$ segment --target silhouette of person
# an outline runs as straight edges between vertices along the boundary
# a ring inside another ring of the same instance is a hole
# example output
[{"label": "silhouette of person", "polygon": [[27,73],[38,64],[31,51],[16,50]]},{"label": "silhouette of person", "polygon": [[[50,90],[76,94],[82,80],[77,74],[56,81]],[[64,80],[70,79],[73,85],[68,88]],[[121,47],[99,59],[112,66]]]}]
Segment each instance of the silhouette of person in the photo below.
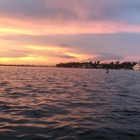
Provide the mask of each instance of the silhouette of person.
[{"label": "silhouette of person", "polygon": [[109,73],[109,70],[107,66],[106,69],[106,73]]}]

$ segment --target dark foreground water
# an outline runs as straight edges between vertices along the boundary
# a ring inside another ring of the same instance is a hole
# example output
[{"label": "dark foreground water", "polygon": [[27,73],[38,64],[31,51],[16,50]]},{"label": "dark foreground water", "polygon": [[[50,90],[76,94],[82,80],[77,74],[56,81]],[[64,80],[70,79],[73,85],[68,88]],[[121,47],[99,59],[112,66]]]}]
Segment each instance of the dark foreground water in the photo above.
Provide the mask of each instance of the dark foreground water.
[{"label": "dark foreground water", "polygon": [[96,140],[140,140],[140,71],[126,70],[110,70],[109,74],[105,74],[105,70],[83,69],[73,69],[51,68],[6,67],[0,67],[0,140],[14,140],[18,139],[23,140],[73,140],[77,139],[82,140],[89,140],[87,139]]}]

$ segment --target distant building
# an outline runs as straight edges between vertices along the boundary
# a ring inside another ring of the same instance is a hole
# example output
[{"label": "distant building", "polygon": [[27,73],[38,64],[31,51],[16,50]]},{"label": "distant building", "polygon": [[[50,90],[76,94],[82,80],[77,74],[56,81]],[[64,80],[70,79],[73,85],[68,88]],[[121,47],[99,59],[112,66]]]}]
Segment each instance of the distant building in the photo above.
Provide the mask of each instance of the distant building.
[{"label": "distant building", "polygon": [[91,64],[93,63],[89,62],[82,62],[82,68],[92,68],[92,65]]},{"label": "distant building", "polygon": [[97,68],[102,68],[104,66],[102,65],[97,65]]}]

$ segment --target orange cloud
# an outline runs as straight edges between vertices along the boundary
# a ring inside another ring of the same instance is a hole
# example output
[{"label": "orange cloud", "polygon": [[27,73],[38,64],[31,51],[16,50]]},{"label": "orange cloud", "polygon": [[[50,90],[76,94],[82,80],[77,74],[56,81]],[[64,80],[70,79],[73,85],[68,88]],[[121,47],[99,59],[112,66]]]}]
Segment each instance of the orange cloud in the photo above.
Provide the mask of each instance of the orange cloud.
[{"label": "orange cloud", "polygon": [[[53,21],[44,22],[43,25],[41,21],[40,23],[37,21],[22,21],[7,19],[5,20],[9,23],[8,25],[2,24],[1,23],[0,31],[0,35],[18,34],[37,35],[44,35],[63,34],[91,34],[89,33],[96,34],[114,33],[123,32],[140,32],[140,26],[127,25],[122,23],[104,22],[92,22],[78,21],[80,22],[71,21],[70,23],[62,24],[56,24],[51,22]],[[57,23],[57,21],[55,22]],[[4,21],[3,23],[5,23]]]}]

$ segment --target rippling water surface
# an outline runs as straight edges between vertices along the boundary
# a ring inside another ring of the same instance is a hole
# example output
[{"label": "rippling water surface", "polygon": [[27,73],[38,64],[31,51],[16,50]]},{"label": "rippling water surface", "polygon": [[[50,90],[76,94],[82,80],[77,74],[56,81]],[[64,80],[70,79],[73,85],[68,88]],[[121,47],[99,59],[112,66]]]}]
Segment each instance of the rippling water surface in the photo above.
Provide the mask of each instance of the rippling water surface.
[{"label": "rippling water surface", "polygon": [[3,140],[17,140],[15,139],[26,140],[73,140],[77,139],[84,140],[92,139],[99,140],[140,140],[140,71],[126,70],[110,70],[110,73],[106,74],[105,70],[85,69],[42,68],[18,67],[0,67],[0,139]]}]

